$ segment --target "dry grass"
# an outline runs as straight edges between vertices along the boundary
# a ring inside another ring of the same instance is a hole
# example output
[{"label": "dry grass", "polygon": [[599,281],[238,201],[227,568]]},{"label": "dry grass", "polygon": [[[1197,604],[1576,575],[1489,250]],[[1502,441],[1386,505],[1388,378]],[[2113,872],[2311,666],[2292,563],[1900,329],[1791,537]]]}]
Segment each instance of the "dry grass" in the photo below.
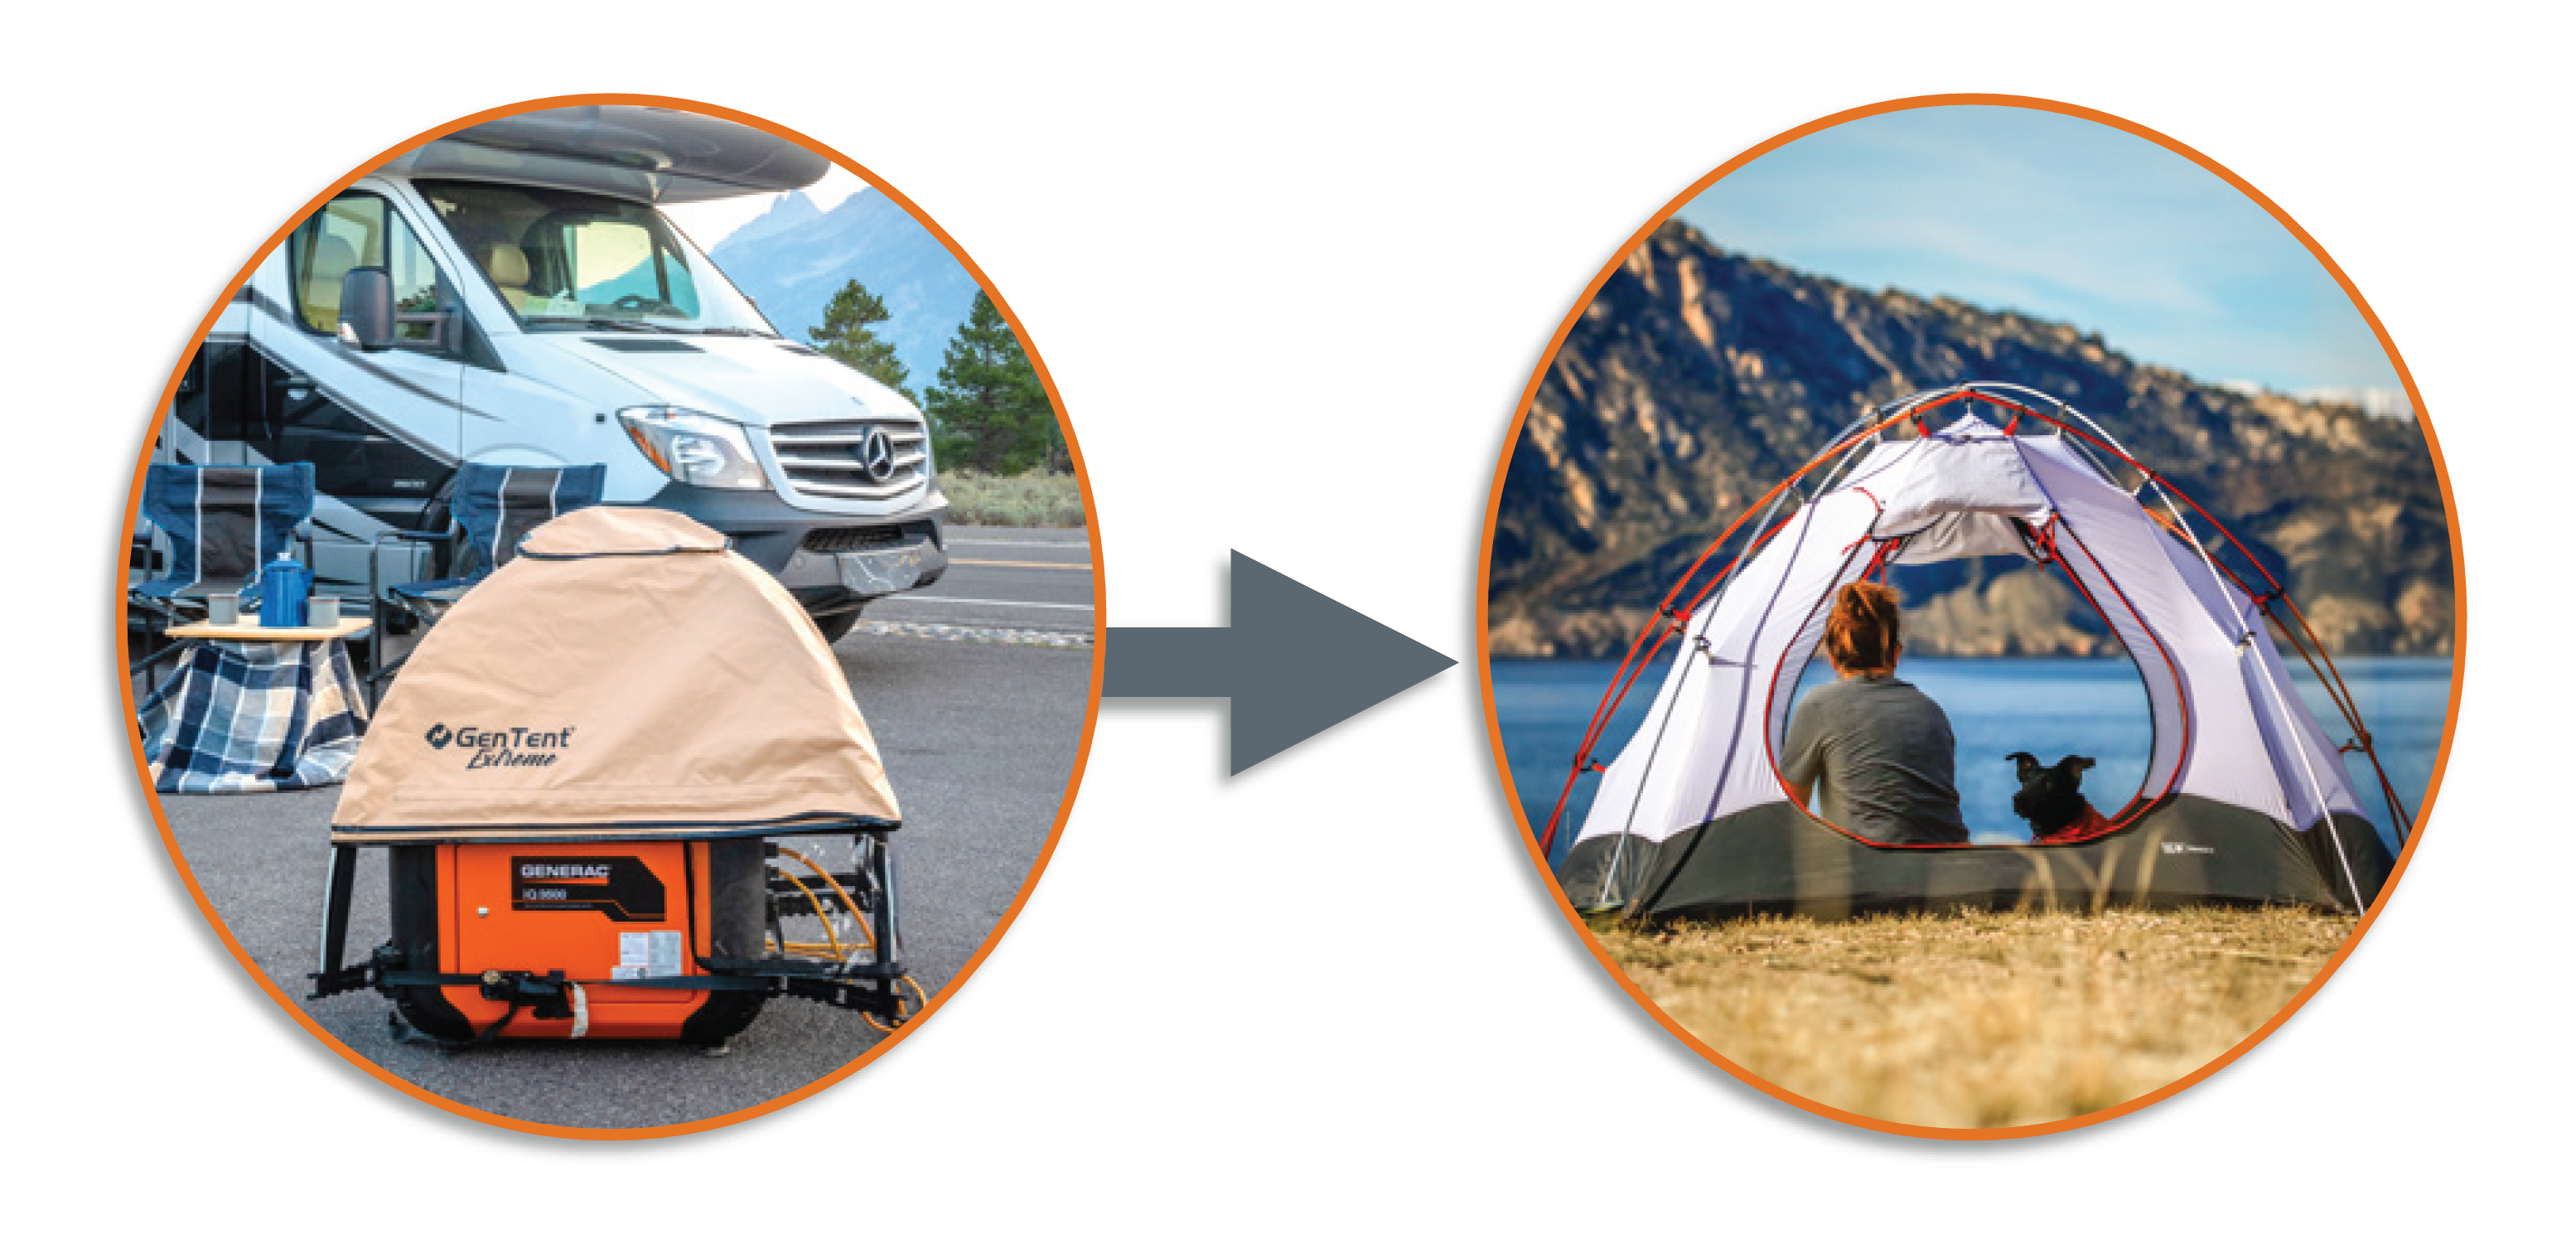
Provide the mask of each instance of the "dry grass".
[{"label": "dry grass", "polygon": [[1894,916],[1830,923],[1782,917],[1637,932],[1604,919],[1593,931],[1642,992],[1716,1052],[1780,1087],[1830,1106],[1886,1120],[1941,1127],[2013,1127],[2095,1112],[2159,1088],[2213,1060],[2278,1012],[2344,942],[2352,919],[2286,909],[2204,911]]},{"label": "dry grass", "polygon": [[961,470],[940,472],[940,487],[951,503],[951,521],[958,524],[1021,527],[1080,528],[1086,523],[1079,483],[1072,474],[1033,470],[1017,475],[990,475]]}]

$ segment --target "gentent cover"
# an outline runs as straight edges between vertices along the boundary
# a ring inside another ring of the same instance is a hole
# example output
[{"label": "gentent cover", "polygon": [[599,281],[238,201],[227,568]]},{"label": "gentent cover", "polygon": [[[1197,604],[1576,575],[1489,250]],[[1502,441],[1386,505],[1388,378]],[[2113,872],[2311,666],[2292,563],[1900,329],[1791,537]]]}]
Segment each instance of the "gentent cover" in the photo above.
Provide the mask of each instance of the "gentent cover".
[{"label": "gentent cover", "polygon": [[723,536],[675,512],[648,508],[594,507],[567,514],[530,532],[515,559],[469,592],[426,636],[386,697],[352,769],[333,824],[334,843],[767,835],[901,821],[872,737],[828,648],[796,602],[767,572],[728,549]]}]

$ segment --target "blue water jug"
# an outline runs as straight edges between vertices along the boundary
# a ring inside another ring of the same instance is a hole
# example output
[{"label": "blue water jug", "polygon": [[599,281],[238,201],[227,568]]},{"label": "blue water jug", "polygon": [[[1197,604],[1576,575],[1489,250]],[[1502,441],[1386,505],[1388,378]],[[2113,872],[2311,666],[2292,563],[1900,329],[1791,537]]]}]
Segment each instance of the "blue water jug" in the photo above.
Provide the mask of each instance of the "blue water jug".
[{"label": "blue water jug", "polygon": [[310,570],[294,559],[290,552],[281,550],[276,558],[265,567],[260,578],[260,627],[301,628],[306,622],[308,597],[312,579]]}]

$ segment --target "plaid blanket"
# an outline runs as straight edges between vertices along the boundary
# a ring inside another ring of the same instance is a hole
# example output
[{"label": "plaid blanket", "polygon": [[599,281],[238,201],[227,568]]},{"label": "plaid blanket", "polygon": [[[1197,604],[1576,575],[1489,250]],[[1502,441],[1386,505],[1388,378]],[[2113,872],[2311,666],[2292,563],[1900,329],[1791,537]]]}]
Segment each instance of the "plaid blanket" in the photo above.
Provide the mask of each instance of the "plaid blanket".
[{"label": "plaid blanket", "polygon": [[197,641],[180,654],[176,672],[146,699],[139,712],[145,752],[157,790],[164,792],[227,792],[300,789],[341,783],[354,759],[366,719],[364,700],[343,642]]}]

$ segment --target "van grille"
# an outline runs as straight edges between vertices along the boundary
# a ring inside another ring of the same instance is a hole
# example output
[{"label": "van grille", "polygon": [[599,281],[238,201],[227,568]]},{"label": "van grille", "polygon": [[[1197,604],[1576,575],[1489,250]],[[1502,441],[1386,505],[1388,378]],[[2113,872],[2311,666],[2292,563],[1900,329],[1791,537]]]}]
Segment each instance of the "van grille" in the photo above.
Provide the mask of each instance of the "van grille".
[{"label": "van grille", "polygon": [[832,554],[859,551],[927,541],[930,533],[930,522],[915,521],[894,525],[811,529],[802,540],[803,549],[810,552]]},{"label": "van grille", "polygon": [[[898,497],[921,487],[927,482],[925,432],[918,422],[895,419],[858,419],[775,426],[769,431],[772,448],[791,485],[801,494],[824,499],[881,500]],[[892,450],[892,471],[882,482],[872,478],[860,454],[871,430],[883,431]]]}]

